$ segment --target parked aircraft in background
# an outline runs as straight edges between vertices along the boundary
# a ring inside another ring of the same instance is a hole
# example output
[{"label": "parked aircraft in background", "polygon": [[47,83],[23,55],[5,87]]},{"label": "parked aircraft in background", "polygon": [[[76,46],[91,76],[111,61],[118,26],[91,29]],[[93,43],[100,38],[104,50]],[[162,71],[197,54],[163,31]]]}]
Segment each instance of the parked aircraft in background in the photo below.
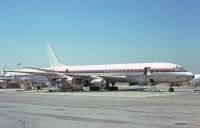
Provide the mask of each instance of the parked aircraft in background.
[{"label": "parked aircraft in background", "polygon": [[[25,68],[23,69],[15,70],[11,71],[7,71],[5,67],[4,66],[3,71],[0,78],[0,82],[3,81],[1,82],[15,81],[15,82],[23,80],[31,80],[32,82],[37,84],[40,83],[44,84],[48,82],[46,79],[46,77],[44,77],[46,74],[44,72],[32,69]],[[38,73],[32,74],[31,73],[31,72],[37,72]],[[42,76],[37,75],[39,74]],[[28,72],[29,72],[30,72],[29,74]]]},{"label": "parked aircraft in background", "polygon": [[6,80],[1,77],[0,78],[0,88],[3,88],[4,84],[5,86]]},{"label": "parked aircraft in background", "polygon": [[[34,71],[20,71],[21,73],[25,73],[45,75],[48,77],[56,78],[62,80],[66,80],[64,81],[73,87],[78,83],[85,87],[90,87],[91,90],[98,90],[106,88],[112,90],[117,90],[118,88],[114,86],[116,82],[120,82],[129,83],[129,85],[146,85],[148,84],[155,85],[159,83],[170,83],[169,92],[173,92],[174,90],[173,86],[175,86],[181,82],[186,82],[192,80],[195,76],[190,72],[186,71],[182,66],[176,64],[168,63],[156,63],[158,62],[150,63],[144,63],[122,64],[117,64],[95,65],[90,65],[72,66],[68,66],[61,64],[59,60],[54,51],[49,44],[47,46],[50,64],[50,68],[43,68],[25,67]],[[109,85],[112,84],[112,86]]]},{"label": "parked aircraft in background", "polygon": [[0,83],[4,83],[5,81],[5,79],[4,81],[1,77],[0,79]]}]

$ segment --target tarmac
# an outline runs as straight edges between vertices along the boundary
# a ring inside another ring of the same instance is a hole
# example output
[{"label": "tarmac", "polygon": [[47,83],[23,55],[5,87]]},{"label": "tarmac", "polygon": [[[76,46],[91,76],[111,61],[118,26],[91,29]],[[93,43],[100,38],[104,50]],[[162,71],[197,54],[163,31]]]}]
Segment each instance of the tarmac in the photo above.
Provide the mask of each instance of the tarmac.
[{"label": "tarmac", "polygon": [[102,92],[70,92],[62,93],[58,92],[54,93],[49,93],[42,91],[33,91],[25,92],[13,90],[0,90],[0,128],[76,128],[134,128],[132,127],[141,128],[170,128],[174,127],[179,128],[200,128],[200,92],[193,92],[191,88],[182,88],[175,88],[175,92],[167,92],[167,88],[162,90],[159,92],[146,92],[130,91],[128,90],[124,91]]}]

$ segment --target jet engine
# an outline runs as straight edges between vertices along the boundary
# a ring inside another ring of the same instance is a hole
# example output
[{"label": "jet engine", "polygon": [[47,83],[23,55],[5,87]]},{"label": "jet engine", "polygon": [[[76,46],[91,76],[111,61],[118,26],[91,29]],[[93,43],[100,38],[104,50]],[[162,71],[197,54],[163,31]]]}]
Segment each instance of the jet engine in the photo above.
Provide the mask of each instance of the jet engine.
[{"label": "jet engine", "polygon": [[76,82],[75,78],[71,77],[66,77],[68,78],[64,81],[69,85],[71,85],[75,84],[75,80]]},{"label": "jet engine", "polygon": [[97,78],[99,79],[95,79],[91,81],[91,85],[102,88],[106,86],[106,81],[102,78]]}]

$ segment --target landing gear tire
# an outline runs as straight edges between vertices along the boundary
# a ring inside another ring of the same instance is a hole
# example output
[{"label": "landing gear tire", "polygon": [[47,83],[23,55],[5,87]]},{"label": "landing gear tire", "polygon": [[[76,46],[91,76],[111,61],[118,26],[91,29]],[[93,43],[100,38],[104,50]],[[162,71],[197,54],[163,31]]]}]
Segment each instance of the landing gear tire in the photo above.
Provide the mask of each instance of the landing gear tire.
[{"label": "landing gear tire", "polygon": [[169,92],[174,92],[174,88],[169,88]]}]

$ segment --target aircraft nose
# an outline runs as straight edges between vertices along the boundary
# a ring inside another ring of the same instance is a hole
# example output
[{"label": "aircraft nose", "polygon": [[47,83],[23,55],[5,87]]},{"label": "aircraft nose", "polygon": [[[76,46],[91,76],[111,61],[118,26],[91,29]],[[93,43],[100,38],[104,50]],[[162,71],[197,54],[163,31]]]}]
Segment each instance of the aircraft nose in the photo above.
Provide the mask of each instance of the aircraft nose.
[{"label": "aircraft nose", "polygon": [[191,76],[193,77],[192,80],[195,78],[195,75]]},{"label": "aircraft nose", "polygon": [[194,77],[194,74],[190,73],[188,75],[188,79],[189,81],[194,79],[195,75]]}]

